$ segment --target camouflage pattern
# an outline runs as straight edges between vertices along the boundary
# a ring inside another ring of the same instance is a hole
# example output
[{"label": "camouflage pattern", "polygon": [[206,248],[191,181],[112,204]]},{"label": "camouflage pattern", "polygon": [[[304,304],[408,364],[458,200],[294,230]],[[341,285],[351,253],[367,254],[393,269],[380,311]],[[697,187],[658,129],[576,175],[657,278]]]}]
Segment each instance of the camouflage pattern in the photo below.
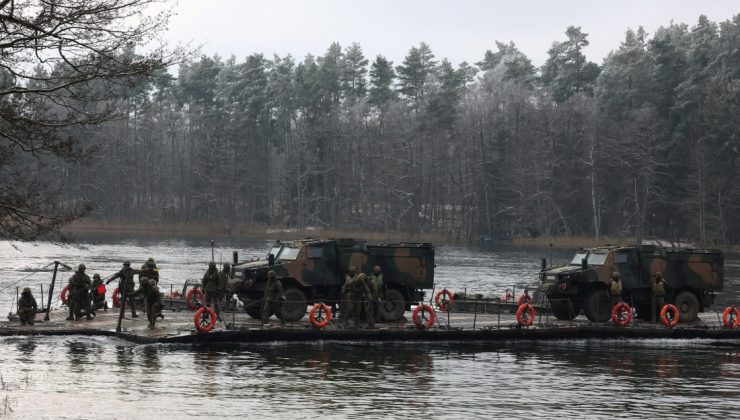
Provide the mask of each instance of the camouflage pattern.
[{"label": "camouflage pattern", "polygon": [[24,288],[24,289],[17,303],[17,313],[20,318],[21,325],[34,325],[35,321],[35,315],[38,308],[36,300],[33,296],[30,288]]},{"label": "camouflage pattern", "polygon": [[361,273],[352,279],[347,288],[349,291],[350,310],[347,320],[353,322],[355,327],[357,327],[361,321],[362,309],[364,308],[368,322],[368,326],[373,329],[374,325],[374,318],[372,314],[372,293],[366,282],[365,274]]},{"label": "camouflage pattern", "polygon": [[136,313],[136,306],[133,301],[133,298],[129,299],[128,296],[134,292],[134,276],[140,272],[130,267],[130,261],[124,261],[122,269],[111,277],[105,284],[109,284],[116,279],[120,279],[119,288],[123,297],[123,290],[125,290],[127,297],[125,304],[131,308],[132,318],[139,317]]},{"label": "camouflage pattern", "polygon": [[[668,280],[669,285],[666,291],[666,300],[673,303],[685,303],[681,316],[688,315],[689,320],[693,315],[689,312],[700,312],[712,304],[715,293],[722,291],[724,276],[724,256],[720,250],[706,249],[659,247],[651,245],[639,246],[606,246],[578,251],[572,262],[568,265],[543,270],[540,276],[543,281],[542,290],[548,297],[556,317],[563,319],[558,313],[565,314],[560,306],[566,303],[578,312],[583,308],[585,313],[588,308],[594,309],[594,299],[608,303],[608,289],[611,283],[611,274],[615,272],[619,274],[623,288],[623,296],[631,306],[638,307],[638,312],[649,313],[652,305],[652,283],[653,273],[659,273]],[[682,302],[674,302],[675,298]]]},{"label": "camouflage pattern", "polygon": [[[268,274],[268,282],[265,289],[261,313],[261,318],[264,324],[266,323],[273,312],[277,315],[281,313],[282,305],[281,296],[284,290],[281,282],[274,271],[270,270]],[[280,323],[283,323],[282,318]]]},{"label": "camouflage pattern", "polygon": [[145,306],[145,310],[149,323],[148,328],[152,329],[155,328],[156,321],[158,317],[162,316],[161,311],[163,306],[161,298],[161,294],[156,286],[155,281],[147,278],[142,278],[139,288],[131,294],[131,298],[142,297],[144,298]]},{"label": "camouflage pattern", "polygon": [[80,264],[79,268],[69,280],[69,297],[68,301],[69,315],[66,320],[78,319],[82,316],[82,312],[85,311],[87,319],[91,319],[90,308],[91,301],[89,292],[92,283],[89,276],[84,272],[85,268],[84,264]]},{"label": "camouflage pattern", "polygon": [[146,277],[147,278],[154,281],[155,283],[159,283],[159,271],[153,263],[144,263],[139,271],[139,279]]},{"label": "camouflage pattern", "polygon": [[357,266],[357,272],[370,272],[374,266],[382,267],[384,287],[395,289],[405,302],[406,309],[410,308],[410,302],[423,300],[423,289],[431,289],[434,282],[434,249],[429,243],[398,243],[369,245],[366,241],[350,239],[332,239],[328,240],[306,239],[287,242],[276,242],[270,253],[275,257],[275,263],[271,268],[268,263],[269,258],[235,264],[233,268],[234,276],[241,281],[237,294],[244,302],[257,300],[261,298],[267,282],[266,272],[271,269],[275,271],[286,291],[292,288],[300,289],[306,297],[306,305],[321,301],[334,306],[343,300],[342,287],[346,280],[345,276],[350,266]]},{"label": "camouflage pattern", "polygon": [[611,278],[611,282],[609,290],[609,293],[611,301],[611,306],[613,307],[618,304],[621,299],[622,294],[623,290],[623,286],[621,281],[619,277],[619,272],[614,272]]},{"label": "camouflage pattern", "polygon": [[91,292],[93,304],[92,308],[93,312],[98,309],[105,308],[107,311],[107,302],[104,294],[100,295],[97,292],[99,286],[104,284],[103,280],[100,277],[97,273],[93,277],[91,288]]}]

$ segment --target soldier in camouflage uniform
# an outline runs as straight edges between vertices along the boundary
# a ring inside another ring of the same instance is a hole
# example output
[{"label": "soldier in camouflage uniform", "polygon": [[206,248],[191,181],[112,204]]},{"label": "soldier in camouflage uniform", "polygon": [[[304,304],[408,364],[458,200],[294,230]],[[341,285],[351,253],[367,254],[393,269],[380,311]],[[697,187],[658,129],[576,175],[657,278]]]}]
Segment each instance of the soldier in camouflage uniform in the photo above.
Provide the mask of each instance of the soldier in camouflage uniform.
[{"label": "soldier in camouflage uniform", "polygon": [[271,312],[274,312],[279,319],[280,319],[281,325],[284,324],[281,314],[282,310],[282,301],[281,299],[283,291],[282,283],[277,277],[276,273],[273,269],[268,272],[268,280],[265,291],[262,307],[261,315],[262,323],[267,325]]},{"label": "soldier in camouflage uniform", "polygon": [[136,310],[133,297],[129,298],[134,291],[134,275],[138,274],[138,270],[132,269],[130,261],[123,261],[123,268],[105,283],[108,284],[116,279],[121,279],[119,289],[123,295],[124,289],[127,297],[126,303],[130,306],[132,314],[132,318],[137,318]]},{"label": "soldier in camouflage uniform", "polygon": [[610,298],[611,302],[611,307],[614,308],[614,306],[618,304],[621,300],[622,293],[623,289],[622,284],[619,273],[616,271],[612,273],[610,286],[609,291]]},{"label": "soldier in camouflage uniform", "polygon": [[37,303],[29,287],[25,287],[17,304],[17,313],[20,318],[21,325],[34,325],[35,321],[35,316],[37,309]]},{"label": "soldier in camouflage uniform", "polygon": [[[351,304],[350,316],[349,317],[353,323],[354,327],[358,327],[361,320],[362,309],[365,308],[366,314],[372,314],[372,301],[371,303],[372,293],[366,282],[365,275],[364,273],[360,273],[352,280],[348,288],[349,290],[349,297]],[[374,328],[374,319],[368,315],[368,328]]]},{"label": "soldier in camouflage uniform", "polygon": [[153,281],[155,286],[159,283],[159,271],[153,258],[149,258],[142,266],[139,272],[139,277],[140,281],[143,277],[147,277],[150,281]]},{"label": "soldier in camouflage uniform", "polygon": [[380,311],[381,299],[383,284],[383,277],[380,266],[377,265],[373,267],[373,272],[367,278],[373,286],[370,288],[373,295],[372,300],[372,306],[374,321],[379,323],[380,319]]},{"label": "soldier in camouflage uniform", "polygon": [[105,294],[99,294],[98,291],[99,287],[104,284],[101,278],[100,274],[96,273],[93,276],[91,291],[92,293],[92,299],[93,303],[92,308],[92,312],[94,312],[98,309],[104,308],[107,312],[108,307],[107,302],[105,299]]},{"label": "soldier in camouflage uniform", "polygon": [[357,274],[356,266],[353,265],[348,268],[348,271],[345,276],[345,280],[341,288],[340,292],[341,296],[340,311],[340,323],[344,323],[349,320],[349,316],[352,310],[352,304],[350,296],[350,289],[349,287],[352,281],[356,278]]},{"label": "soldier in camouflage uniform", "polygon": [[143,296],[145,302],[146,312],[149,322],[148,329],[154,329],[157,317],[161,316],[162,305],[161,294],[158,289],[154,280],[144,277],[142,277],[139,288],[131,294],[131,297]]},{"label": "soldier in camouflage uniform", "polygon": [[85,264],[80,264],[77,271],[69,279],[70,292],[68,301],[69,313],[67,320],[78,320],[82,315],[83,309],[86,313],[86,317],[88,320],[92,319],[90,311],[90,305],[91,301],[89,293],[91,286],[91,281],[89,277],[85,272],[86,268]]},{"label": "soldier in camouflage uniform", "polygon": [[209,268],[202,278],[202,284],[204,292],[204,304],[209,307],[213,308],[219,320],[221,319],[221,300],[223,296],[223,291],[222,284],[223,286],[222,276],[218,270],[215,262],[211,261],[209,264]]},{"label": "soldier in camouflage uniform", "polygon": [[[665,304],[665,299],[666,293],[667,283],[662,277],[661,272],[655,272],[653,277],[652,292],[655,311],[654,309],[653,313],[655,317],[655,314],[659,314]],[[653,319],[659,320],[659,315]]]}]

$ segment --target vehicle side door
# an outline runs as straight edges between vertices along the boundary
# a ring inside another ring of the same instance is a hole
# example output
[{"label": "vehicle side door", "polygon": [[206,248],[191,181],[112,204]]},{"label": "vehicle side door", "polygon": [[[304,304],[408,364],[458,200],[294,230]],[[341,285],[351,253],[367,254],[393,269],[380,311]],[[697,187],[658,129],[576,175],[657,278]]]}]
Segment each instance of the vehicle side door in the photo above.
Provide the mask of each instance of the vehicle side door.
[{"label": "vehicle side door", "polygon": [[303,265],[303,277],[306,282],[312,285],[331,285],[336,284],[336,275],[337,257],[335,247],[333,243],[321,243],[317,244],[308,244],[306,247],[306,260]]}]

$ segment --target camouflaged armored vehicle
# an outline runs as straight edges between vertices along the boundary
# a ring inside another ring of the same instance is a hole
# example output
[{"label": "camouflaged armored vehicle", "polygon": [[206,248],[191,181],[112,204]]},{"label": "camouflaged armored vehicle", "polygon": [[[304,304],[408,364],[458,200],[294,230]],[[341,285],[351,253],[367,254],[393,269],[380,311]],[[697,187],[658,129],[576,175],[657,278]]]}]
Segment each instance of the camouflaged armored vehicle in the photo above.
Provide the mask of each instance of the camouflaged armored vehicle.
[{"label": "camouflaged armored vehicle", "polygon": [[269,269],[275,270],[283,285],[285,301],[281,316],[284,321],[297,321],[304,317],[308,305],[318,302],[337,305],[341,299],[341,288],[349,267],[356,265],[358,272],[370,273],[374,265],[379,265],[383,272],[384,286],[381,292],[381,320],[394,321],[401,319],[412,303],[423,301],[423,289],[432,289],[434,280],[434,247],[427,243],[396,243],[371,245],[361,240],[347,239],[327,240],[307,239],[288,242],[276,242],[264,259],[235,263],[233,269],[236,280],[232,290],[245,305],[249,316],[260,318],[260,301],[263,297]]},{"label": "camouflaged armored vehicle", "polygon": [[673,303],[680,311],[679,321],[690,322],[697,318],[697,314],[712,304],[715,293],[722,291],[724,272],[723,267],[724,257],[720,250],[664,247],[651,245],[635,246],[606,246],[578,251],[569,265],[542,270],[540,276],[542,283],[541,290],[547,295],[554,317],[565,320],[571,320],[582,311],[591,322],[604,322],[610,318],[611,308],[608,290],[613,272],[618,271],[623,284],[622,300],[635,308],[639,317],[650,319],[652,311],[652,290],[653,274],[659,272],[667,282],[666,303]]}]

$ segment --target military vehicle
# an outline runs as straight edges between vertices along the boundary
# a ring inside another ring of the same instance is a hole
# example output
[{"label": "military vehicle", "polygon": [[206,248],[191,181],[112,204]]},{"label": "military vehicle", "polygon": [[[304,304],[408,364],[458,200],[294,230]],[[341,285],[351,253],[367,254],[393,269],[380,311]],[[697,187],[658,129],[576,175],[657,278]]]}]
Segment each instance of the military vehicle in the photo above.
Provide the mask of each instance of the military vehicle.
[{"label": "military vehicle", "polygon": [[307,310],[307,305],[319,302],[338,304],[341,300],[341,289],[350,266],[356,266],[358,272],[370,273],[374,265],[379,265],[383,271],[384,286],[382,291],[381,319],[385,321],[396,321],[401,319],[412,303],[422,301],[424,297],[423,289],[432,289],[434,280],[434,247],[427,243],[396,243],[371,245],[362,240],[346,239],[307,239],[288,242],[276,242],[269,251],[266,258],[242,262],[238,262],[238,256],[235,252],[233,271],[236,279],[230,292],[236,294],[245,305],[247,313],[254,318],[260,318],[260,302],[263,297],[269,270],[274,270],[283,285],[285,302],[281,314],[277,314],[284,321],[296,321],[303,318]]},{"label": "military vehicle", "polygon": [[698,312],[702,312],[713,303],[715,293],[722,292],[724,272],[723,266],[724,258],[720,250],[671,247],[649,245],[634,246],[606,246],[579,250],[568,265],[551,268],[544,267],[540,273],[542,284],[540,290],[545,293],[550,303],[553,314],[557,319],[570,320],[582,312],[591,322],[604,322],[608,320],[612,310],[608,292],[611,274],[615,271],[619,273],[623,284],[623,300],[636,309],[638,317],[651,320],[653,315],[652,291],[653,273],[660,273],[667,283],[666,303],[672,303],[680,310],[679,318],[683,323],[696,320]]}]

